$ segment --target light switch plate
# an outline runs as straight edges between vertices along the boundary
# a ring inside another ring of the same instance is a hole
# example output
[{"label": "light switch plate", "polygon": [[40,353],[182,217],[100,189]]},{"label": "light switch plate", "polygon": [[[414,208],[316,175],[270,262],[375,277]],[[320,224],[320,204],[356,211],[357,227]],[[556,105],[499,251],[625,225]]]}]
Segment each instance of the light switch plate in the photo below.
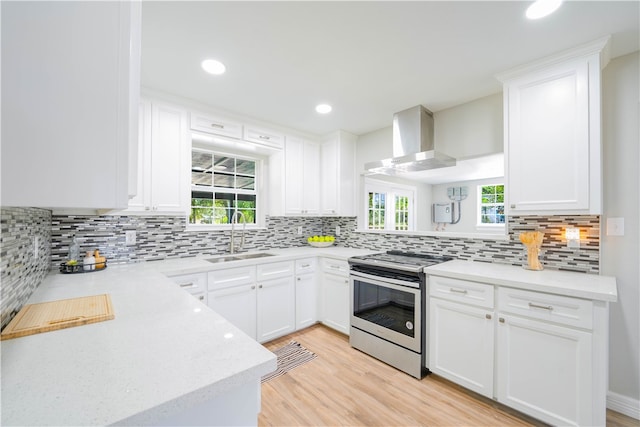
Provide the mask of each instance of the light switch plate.
[{"label": "light switch plate", "polygon": [[624,218],[607,218],[606,229],[606,234],[609,236],[624,236]]}]

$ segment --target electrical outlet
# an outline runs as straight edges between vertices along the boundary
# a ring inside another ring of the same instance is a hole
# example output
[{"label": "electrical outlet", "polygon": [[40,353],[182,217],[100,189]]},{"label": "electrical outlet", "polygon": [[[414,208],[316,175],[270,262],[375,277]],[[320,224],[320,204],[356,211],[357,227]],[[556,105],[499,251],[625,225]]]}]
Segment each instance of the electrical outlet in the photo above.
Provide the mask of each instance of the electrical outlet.
[{"label": "electrical outlet", "polygon": [[302,226],[298,226],[297,229],[297,233],[298,235],[302,235],[303,231],[303,227]]},{"label": "electrical outlet", "polygon": [[129,230],[125,231],[125,244],[128,245],[135,245],[136,243],[136,231],[134,230]]},{"label": "electrical outlet", "polygon": [[340,235],[341,231],[341,230],[340,226],[336,226],[335,231],[335,235],[338,236]]},{"label": "electrical outlet", "polygon": [[607,218],[606,225],[606,234],[609,236],[624,236],[624,218]]}]

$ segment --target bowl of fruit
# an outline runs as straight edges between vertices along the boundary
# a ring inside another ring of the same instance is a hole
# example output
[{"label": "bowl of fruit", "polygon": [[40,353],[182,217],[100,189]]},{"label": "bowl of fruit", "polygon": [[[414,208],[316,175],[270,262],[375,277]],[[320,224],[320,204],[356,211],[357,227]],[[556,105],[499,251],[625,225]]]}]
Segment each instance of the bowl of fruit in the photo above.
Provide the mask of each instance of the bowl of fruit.
[{"label": "bowl of fruit", "polygon": [[314,247],[328,247],[333,245],[335,241],[335,240],[334,236],[322,236],[314,235],[316,236],[309,237],[307,240],[308,244]]}]

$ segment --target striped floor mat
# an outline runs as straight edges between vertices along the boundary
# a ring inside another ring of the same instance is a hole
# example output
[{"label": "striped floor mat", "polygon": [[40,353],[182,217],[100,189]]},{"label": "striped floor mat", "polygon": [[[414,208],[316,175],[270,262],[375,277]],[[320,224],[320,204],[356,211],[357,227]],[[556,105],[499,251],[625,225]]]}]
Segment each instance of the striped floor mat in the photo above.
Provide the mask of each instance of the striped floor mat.
[{"label": "striped floor mat", "polygon": [[285,346],[275,350],[273,352],[277,357],[277,369],[274,371],[262,377],[261,381],[263,383],[284,374],[290,370],[312,360],[318,356],[295,341],[293,341]]}]

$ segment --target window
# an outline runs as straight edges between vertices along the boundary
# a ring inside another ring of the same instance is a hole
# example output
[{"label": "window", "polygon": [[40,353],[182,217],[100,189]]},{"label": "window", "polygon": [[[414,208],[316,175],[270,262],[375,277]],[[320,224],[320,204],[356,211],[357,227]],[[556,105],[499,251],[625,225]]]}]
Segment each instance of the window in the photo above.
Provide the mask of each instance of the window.
[{"label": "window", "polygon": [[415,188],[408,186],[393,185],[389,183],[367,179],[365,182],[366,192],[365,216],[366,220],[365,229],[370,230],[414,230],[414,210]]},{"label": "window", "polygon": [[[230,224],[236,210],[243,214],[246,224],[256,224],[258,216],[257,172],[259,161],[254,159],[232,156],[201,149],[192,149],[191,181],[191,212],[189,218],[189,224],[210,225],[219,225]],[[243,221],[238,218],[238,223]]]},{"label": "window", "polygon": [[504,189],[504,184],[494,184],[490,185],[478,185],[478,225],[485,226],[504,226],[505,222]]}]

